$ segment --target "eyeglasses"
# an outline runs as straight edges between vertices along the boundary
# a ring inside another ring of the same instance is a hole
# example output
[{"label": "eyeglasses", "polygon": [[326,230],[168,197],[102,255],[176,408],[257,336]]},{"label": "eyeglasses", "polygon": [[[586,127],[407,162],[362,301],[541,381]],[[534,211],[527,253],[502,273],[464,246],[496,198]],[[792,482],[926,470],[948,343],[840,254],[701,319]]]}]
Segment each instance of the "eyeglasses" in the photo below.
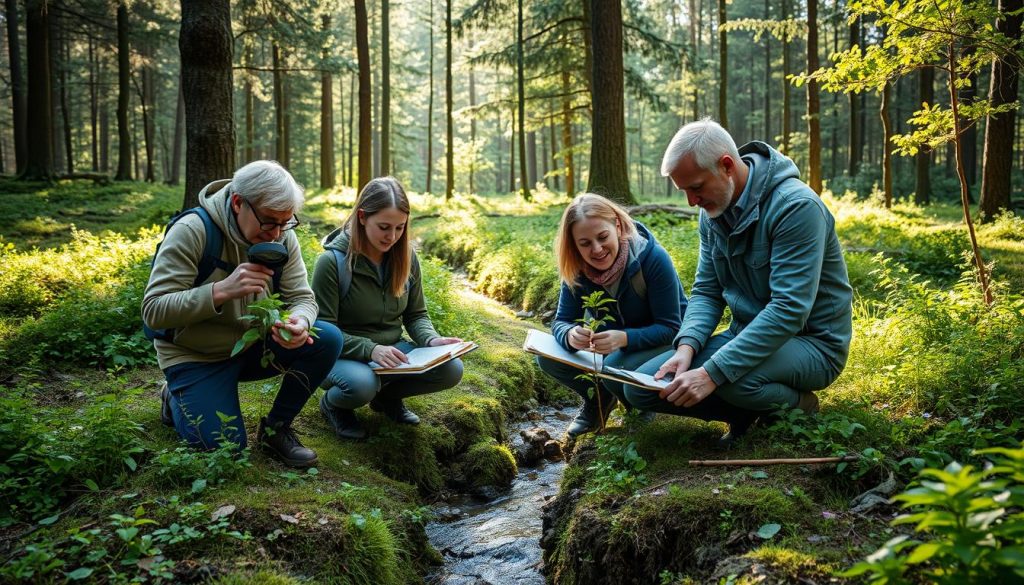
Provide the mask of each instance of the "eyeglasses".
[{"label": "eyeglasses", "polygon": [[260,217],[257,213],[253,205],[247,200],[243,198],[242,199],[250,209],[254,217],[258,220],[261,231],[268,232],[272,231],[276,228],[280,228],[282,232],[294,229],[296,227],[301,223],[297,216],[293,215],[292,219],[282,223],[267,221]]}]

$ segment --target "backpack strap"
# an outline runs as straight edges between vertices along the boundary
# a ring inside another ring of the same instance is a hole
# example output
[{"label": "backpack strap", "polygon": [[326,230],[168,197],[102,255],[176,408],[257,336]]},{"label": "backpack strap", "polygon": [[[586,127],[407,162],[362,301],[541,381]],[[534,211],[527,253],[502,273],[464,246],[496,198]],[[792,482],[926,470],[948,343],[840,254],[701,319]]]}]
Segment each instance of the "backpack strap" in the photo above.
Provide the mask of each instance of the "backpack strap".
[{"label": "backpack strap", "polygon": [[339,302],[347,296],[351,285],[352,277],[352,271],[347,261],[347,255],[343,252],[333,247],[331,250],[334,256],[336,263],[337,277],[339,294],[338,298]]},{"label": "backpack strap", "polygon": [[233,271],[234,267],[220,257],[223,246],[223,233],[215,223],[207,210],[198,206],[181,213],[175,220],[188,213],[194,213],[200,217],[204,225],[206,240],[202,256],[199,263],[196,277],[192,287],[198,286],[207,280],[218,267],[228,273]]}]

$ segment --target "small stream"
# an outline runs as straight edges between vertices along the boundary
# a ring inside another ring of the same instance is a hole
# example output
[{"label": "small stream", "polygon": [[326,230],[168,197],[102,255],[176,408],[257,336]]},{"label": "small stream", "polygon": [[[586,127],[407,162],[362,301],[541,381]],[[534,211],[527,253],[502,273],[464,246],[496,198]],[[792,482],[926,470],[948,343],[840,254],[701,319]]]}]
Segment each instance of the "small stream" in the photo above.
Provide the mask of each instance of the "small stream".
[{"label": "small stream", "polygon": [[[466,585],[545,584],[541,571],[542,553],[539,542],[542,530],[542,506],[557,495],[565,464],[562,460],[550,461],[541,459],[534,467],[520,465],[519,472],[510,489],[487,501],[471,495],[456,495],[434,507],[436,520],[425,527],[431,543],[444,556],[445,564],[437,572],[427,576],[426,582],[432,585]],[[544,429],[553,439],[560,439],[577,410],[572,407],[562,410],[543,406],[535,411],[540,416],[539,420],[524,420],[511,429],[514,446],[521,441],[518,432],[536,428]]]}]

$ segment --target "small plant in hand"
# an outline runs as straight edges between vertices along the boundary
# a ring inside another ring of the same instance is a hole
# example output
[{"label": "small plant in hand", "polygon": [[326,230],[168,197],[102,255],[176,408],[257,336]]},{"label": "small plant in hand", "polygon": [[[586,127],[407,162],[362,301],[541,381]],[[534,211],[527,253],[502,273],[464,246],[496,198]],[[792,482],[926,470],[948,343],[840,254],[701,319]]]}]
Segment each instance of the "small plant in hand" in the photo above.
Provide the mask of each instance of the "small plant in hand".
[{"label": "small plant in hand", "polygon": [[[604,291],[599,290],[582,297],[582,306],[584,310],[584,317],[576,320],[584,327],[589,330],[592,334],[597,332],[599,328],[612,321],[613,317],[609,313],[609,304],[616,303],[615,299],[605,298]],[[588,396],[597,400],[599,427],[597,432],[603,432],[605,424],[604,408],[601,399],[600,380],[596,373],[588,372],[588,373],[579,374],[576,378],[590,381],[592,385],[588,390]],[[597,355],[595,351],[593,361],[593,368],[594,372],[598,370]],[[590,350],[594,351],[593,343]]]},{"label": "small plant in hand", "polygon": [[[283,373],[283,369],[276,364],[273,353],[267,345],[266,340],[275,325],[279,325],[288,321],[290,312],[283,310],[284,302],[280,300],[280,295],[276,293],[268,297],[252,303],[247,306],[249,313],[239,318],[243,321],[249,323],[250,327],[236,343],[231,352],[231,358],[250,348],[255,343],[262,340],[264,345],[260,363],[262,367],[273,366]],[[284,327],[279,327],[277,331],[279,336],[286,342],[291,341],[292,333]],[[311,337],[318,338],[319,328],[310,325],[308,333]]]}]

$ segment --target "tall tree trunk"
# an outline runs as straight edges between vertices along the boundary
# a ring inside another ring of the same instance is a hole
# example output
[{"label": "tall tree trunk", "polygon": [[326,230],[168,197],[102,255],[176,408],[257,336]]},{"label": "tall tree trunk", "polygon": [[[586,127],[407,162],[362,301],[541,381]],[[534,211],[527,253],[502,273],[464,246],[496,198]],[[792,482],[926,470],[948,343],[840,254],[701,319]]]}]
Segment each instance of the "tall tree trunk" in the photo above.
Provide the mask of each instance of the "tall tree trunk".
[{"label": "tall tree trunk", "polygon": [[24,70],[22,66],[21,48],[18,31],[19,27],[18,0],[5,0],[12,99],[12,108],[16,166],[16,173],[20,175],[26,167],[28,154],[27,97]]},{"label": "tall tree trunk", "polygon": [[[977,147],[978,133],[976,124],[970,124],[963,132],[961,143],[965,175],[969,186],[973,187],[976,183],[978,164]],[[960,103],[964,105],[971,105],[977,100],[977,87],[978,77],[976,73],[972,73],[968,76],[969,84],[959,89]],[[962,57],[974,56],[975,49],[964,50]],[[974,204],[973,189],[968,189],[969,197],[972,204]]]},{"label": "tall tree trunk", "polygon": [[272,46],[273,91],[275,130],[275,157],[280,164],[287,168],[290,166],[288,158],[289,153],[286,143],[286,136],[284,87],[280,48],[276,40]]},{"label": "tall tree trunk", "polygon": [[501,113],[501,107],[496,108],[495,135],[497,147],[497,161],[495,167],[495,193],[501,193],[505,192],[502,182],[504,166],[503,165],[503,157],[504,149],[502,137],[504,132],[504,128],[502,124]]},{"label": "tall tree trunk", "polygon": [[345,77],[343,73],[339,72],[338,90],[339,100],[338,108],[340,113],[339,125],[341,134],[340,139],[340,157],[339,155],[341,180],[343,186],[350,185],[350,178],[347,173],[345,161],[346,159],[346,146],[347,142],[346,121],[345,93],[344,89]]},{"label": "tall tree trunk", "polygon": [[59,69],[60,91],[60,104],[62,124],[62,134],[67,173],[74,174],[74,152],[72,142],[72,114],[69,101],[68,82],[68,69],[70,65],[70,44],[66,28],[62,26],[59,30],[61,39],[60,44],[62,57]]},{"label": "tall tree trunk", "polygon": [[630,191],[626,163],[624,115],[624,84],[621,0],[592,0],[591,28],[594,38],[602,40],[593,46],[594,56],[593,84],[592,88],[593,120],[588,191],[602,194],[623,204],[631,205],[636,202]]},{"label": "tall tree trunk", "polygon": [[[863,130],[860,112],[860,96],[854,93],[849,93],[849,135],[848,158],[848,176],[855,176],[860,170],[862,150],[861,148],[862,142],[861,134]],[[849,47],[859,45],[859,34],[860,30],[858,22],[849,23]]]},{"label": "tall tree trunk", "polygon": [[509,191],[516,192],[515,169],[516,119],[516,104],[512,103],[510,114],[509,143],[509,162],[508,173]]},{"label": "tall tree trunk", "polygon": [[[475,68],[471,62],[469,65],[469,105],[472,112],[470,119],[470,141],[474,154],[476,151],[477,127],[477,114],[475,110],[477,103]],[[474,157],[473,163],[470,167],[469,172],[469,193],[475,193],[475,175],[476,161]],[[473,45],[473,39],[471,34],[469,38],[471,48]]]},{"label": "tall tree trunk", "polygon": [[529,202],[532,198],[530,189],[532,184],[527,169],[525,118],[525,79],[523,53],[523,0],[517,0],[517,41],[516,46],[517,70],[518,131],[519,157],[521,191],[522,197]]},{"label": "tall tree trunk", "polygon": [[[770,89],[772,73],[771,68],[771,35],[764,35],[763,39],[765,55],[765,60],[764,65],[765,69],[764,90],[763,98],[764,102],[763,110],[764,114],[765,136],[764,141],[771,142],[774,140],[771,129],[771,93]],[[765,0],[764,7],[764,20],[770,20],[770,0]]]},{"label": "tall tree trunk", "polygon": [[[105,96],[100,98],[99,105],[100,161],[100,171],[109,174],[110,170],[110,129],[109,106],[109,100]],[[99,78],[101,85],[106,78],[106,60],[101,58],[99,64]]]},{"label": "tall tree trunk", "polygon": [[143,121],[143,132],[146,156],[145,181],[155,183],[155,89],[153,65],[153,54],[152,47],[147,40],[140,47],[143,59],[142,78],[142,93],[141,97]]},{"label": "tall tree trunk", "polygon": [[883,189],[885,206],[888,210],[892,207],[893,197],[892,156],[892,137],[893,133],[889,107],[891,89],[891,85],[887,83],[883,87],[881,94],[880,105],[880,115],[883,129],[882,160],[882,169]]},{"label": "tall tree trunk", "polygon": [[24,170],[19,174],[20,178],[27,180],[52,180],[55,174],[51,155],[52,117],[50,81],[49,34],[48,13],[45,0],[26,0],[27,109],[27,126],[34,130],[27,135],[27,156]]},{"label": "tall tree trunk", "polygon": [[390,142],[391,126],[390,106],[391,102],[390,73],[390,39],[389,12],[390,0],[381,0],[381,118],[381,175],[391,175],[393,171],[392,167]]},{"label": "tall tree trunk", "polygon": [[[584,65],[582,73],[586,84],[586,89],[588,93],[592,93],[593,85],[593,31],[592,22],[593,18],[591,13],[593,0],[581,0],[582,6],[582,38],[584,50]],[[593,115],[592,103],[588,108],[592,116]]]},{"label": "tall tree trunk", "polygon": [[[699,73],[701,67],[700,56],[700,37],[698,33],[700,15],[700,11],[697,7],[694,0],[688,0],[689,18],[689,28],[691,44],[691,51],[690,64],[691,74],[695,76]],[[692,89],[692,116],[693,120],[698,120],[700,116],[699,109],[699,83],[691,83]]]},{"label": "tall tree trunk", "polygon": [[[325,189],[333,188],[335,184],[334,135],[333,96],[332,97],[333,81],[332,76],[327,67],[328,54],[326,49],[322,52],[323,66],[321,74],[320,164],[320,186]],[[326,14],[322,16],[322,24],[325,35],[329,35],[330,27],[330,16]]]},{"label": "tall tree trunk", "polygon": [[98,116],[99,116],[98,95],[98,60],[96,54],[96,48],[94,40],[90,37],[88,44],[89,64],[89,91],[90,113],[91,147],[91,165],[93,173],[99,173],[99,167]]},{"label": "tall tree trunk", "polygon": [[355,71],[349,75],[349,106],[347,164],[348,186],[357,186],[356,170],[353,164],[356,157],[356,150],[359,146],[355,144],[355,137],[356,133],[355,122],[356,116],[355,101],[357,92],[356,83],[358,75]]},{"label": "tall tree trunk", "polygon": [[[782,131],[781,150],[790,156],[790,139],[792,131],[791,115],[792,111],[791,88],[791,83],[788,77],[791,72],[791,57],[790,52],[791,36],[784,36],[783,47],[782,96],[783,105],[782,112]],[[786,19],[790,18],[789,4],[787,0],[783,0],[782,5],[782,13],[781,18]]]},{"label": "tall tree trunk", "polygon": [[126,0],[120,0],[117,9],[118,69],[118,100],[117,113],[119,146],[118,153],[118,169],[114,179],[119,181],[132,180],[131,166],[132,148],[128,117],[130,93],[130,57],[128,12]]},{"label": "tall tree trunk", "polygon": [[429,0],[429,69],[428,73],[429,81],[429,87],[427,128],[426,181],[425,193],[430,193],[432,185],[433,153],[434,83],[434,0]]},{"label": "tall tree trunk", "polygon": [[718,24],[719,58],[719,94],[718,96],[719,122],[723,128],[729,129],[728,112],[728,57],[727,34],[724,26],[727,20],[726,4],[726,0],[717,0]]},{"label": "tall tree trunk", "polygon": [[[176,185],[180,184],[180,176],[182,152],[182,146],[185,130],[185,111],[183,91],[179,84],[177,103],[175,115],[172,150],[172,159],[170,169],[169,177],[167,181],[168,185]],[[248,162],[252,159],[248,159],[244,162]]]},{"label": "tall tree trunk", "polygon": [[63,85],[60,78],[63,67],[61,62],[62,56],[62,49],[60,35],[60,16],[53,10],[54,0],[48,0],[46,9],[51,13],[48,22],[50,73],[51,132],[50,141],[51,155],[56,172],[66,171],[65,166],[65,153],[62,143],[64,125],[60,110],[62,102],[61,97],[61,89]]},{"label": "tall tree trunk", "polygon": [[357,189],[361,190],[371,178],[372,160],[371,94],[372,96],[368,33],[368,20],[365,0],[355,0],[355,13],[357,56],[359,71],[359,127],[358,182]]},{"label": "tall tree trunk", "polygon": [[[255,159],[255,101],[254,90],[251,72],[243,72],[245,77],[243,91],[244,100],[245,134],[245,143],[243,149],[243,162],[247,164]],[[253,47],[247,44],[245,50],[243,58],[245,65],[253,65]]]},{"label": "tall tree trunk", "polygon": [[[919,205],[925,205],[930,204],[931,189],[930,178],[930,172],[932,153],[930,149],[926,150],[922,149],[916,154],[916,175],[915,202]],[[926,67],[919,70],[918,104],[934,104],[934,69]]]},{"label": "tall tree trunk", "polygon": [[[837,165],[839,157],[838,137],[839,131],[839,121],[838,92],[832,92],[832,109],[831,116],[832,120],[831,137],[830,178],[833,179],[837,176]],[[833,54],[839,53],[839,40],[841,25],[842,11],[840,7],[841,0],[835,0],[834,11],[833,34]]]},{"label": "tall tree trunk", "polygon": [[[820,100],[817,80],[812,79],[807,82],[807,108],[809,185],[815,192],[820,193],[822,189],[821,162]],[[819,69],[818,41],[817,0],[807,0],[807,11],[808,32],[807,41],[807,72],[813,72]]]},{"label": "tall tree trunk", "polygon": [[446,188],[445,195],[446,201],[451,199],[454,191],[454,136],[453,113],[452,50],[452,0],[446,0],[445,24],[446,36],[446,71],[445,76],[446,98]]},{"label": "tall tree trunk", "polygon": [[575,168],[573,154],[572,123],[572,117],[571,100],[569,96],[570,86],[570,75],[567,69],[563,69],[562,74],[562,89],[563,93],[562,104],[562,140],[563,162],[565,170],[566,182],[566,193],[568,198],[572,198],[576,195],[575,186]]},{"label": "tall tree trunk", "polygon": [[526,134],[527,183],[531,187],[535,185],[538,181],[537,148],[537,135],[535,131],[531,131]]},{"label": "tall tree trunk", "polygon": [[184,97],[186,128],[186,184],[183,210],[195,206],[202,187],[214,180],[230,177],[233,171],[235,136],[233,125],[233,83],[232,76],[233,54],[233,38],[231,30],[230,4],[228,0],[181,0],[182,23],[179,38],[179,49],[181,61],[181,79]]},{"label": "tall tree trunk", "polygon": [[[987,117],[983,157],[983,169],[980,199],[981,220],[985,222],[992,221],[997,214],[1011,206],[1011,176],[1013,160],[1016,110]],[[1008,59],[995,59],[992,64],[989,93],[989,99],[993,106],[1016,102],[1018,94],[1018,71],[1022,63]],[[1011,39],[1021,40],[1022,17],[1020,12],[1024,4],[1021,0],[999,0],[999,10],[1002,16],[996,23],[996,30]]]},{"label": "tall tree trunk", "polygon": [[557,157],[558,145],[556,131],[556,105],[553,100],[549,102],[549,139],[551,147],[550,160],[551,170],[553,174],[553,183],[554,190],[558,191],[561,187],[559,174],[558,173]]}]

